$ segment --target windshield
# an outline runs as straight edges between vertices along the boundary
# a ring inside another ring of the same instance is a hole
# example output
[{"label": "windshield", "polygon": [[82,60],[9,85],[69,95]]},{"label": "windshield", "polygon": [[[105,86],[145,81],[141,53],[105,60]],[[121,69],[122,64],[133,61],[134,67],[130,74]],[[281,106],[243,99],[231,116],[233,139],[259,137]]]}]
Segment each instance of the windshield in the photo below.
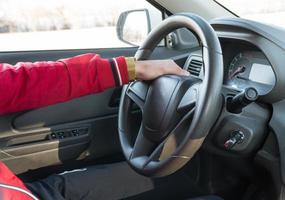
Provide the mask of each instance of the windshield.
[{"label": "windshield", "polygon": [[261,22],[266,23],[273,24],[285,28],[285,0],[215,0],[234,13],[243,18],[250,19]]}]

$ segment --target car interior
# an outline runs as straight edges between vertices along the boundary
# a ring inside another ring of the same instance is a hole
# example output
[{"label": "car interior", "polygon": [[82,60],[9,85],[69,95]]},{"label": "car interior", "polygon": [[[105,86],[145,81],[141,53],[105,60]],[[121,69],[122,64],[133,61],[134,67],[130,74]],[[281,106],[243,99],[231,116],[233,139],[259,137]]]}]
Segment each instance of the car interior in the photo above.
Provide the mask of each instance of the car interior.
[{"label": "car interior", "polygon": [[[164,21],[154,28],[140,46],[113,48],[58,50],[0,52],[0,61],[13,64],[22,61],[56,60],[81,54],[95,52],[103,57],[134,56],[138,59],[172,59],[182,68],[188,70],[191,74],[189,79],[170,76],[165,76],[150,82],[136,81],[122,87],[110,89],[102,93],[82,97],[66,102],[37,109],[0,116],[0,159],[25,182],[35,181],[53,174],[82,167],[121,162],[127,162],[135,172],[152,178],[156,189],[130,197],[134,199],[187,199],[208,196],[210,200],[219,197],[226,200],[275,200],[284,198],[285,168],[285,48],[285,30],[275,26],[242,18],[238,16],[214,0],[199,1],[193,0],[149,0],[147,1],[161,11]],[[121,14],[117,26],[123,26],[130,12]],[[158,132],[157,135],[141,126],[142,122]],[[169,183],[170,189],[159,187],[162,182]],[[121,29],[117,27],[118,37],[123,41]]]}]

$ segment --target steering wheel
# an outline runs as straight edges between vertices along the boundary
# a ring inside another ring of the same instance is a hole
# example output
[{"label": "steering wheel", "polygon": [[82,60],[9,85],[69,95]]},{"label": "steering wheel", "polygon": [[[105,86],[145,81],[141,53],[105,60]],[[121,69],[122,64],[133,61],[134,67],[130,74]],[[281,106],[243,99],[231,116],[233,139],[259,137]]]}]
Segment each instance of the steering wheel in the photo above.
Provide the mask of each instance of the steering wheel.
[{"label": "steering wheel", "polygon": [[[201,146],[206,136],[217,119],[221,109],[222,102],[221,93],[221,89],[223,78],[223,61],[221,47],[217,35],[209,24],[203,19],[196,15],[188,13],[181,13],[172,16],[166,19],[150,33],[144,42],[137,51],[135,56],[137,60],[147,60],[156,46],[166,35],[179,28],[188,28],[196,35],[200,42],[202,48],[203,56],[204,76],[203,81],[193,76],[180,76],[168,75],[162,76],[150,82],[136,81],[128,85],[123,88],[119,110],[119,121],[118,125],[120,142],[122,147],[123,152],[129,165],[138,173],[146,176],[157,177],[168,175],[176,171],[186,164],[193,156]],[[132,108],[133,102],[142,110],[142,119],[140,128],[138,133],[133,133],[130,125]]]}]

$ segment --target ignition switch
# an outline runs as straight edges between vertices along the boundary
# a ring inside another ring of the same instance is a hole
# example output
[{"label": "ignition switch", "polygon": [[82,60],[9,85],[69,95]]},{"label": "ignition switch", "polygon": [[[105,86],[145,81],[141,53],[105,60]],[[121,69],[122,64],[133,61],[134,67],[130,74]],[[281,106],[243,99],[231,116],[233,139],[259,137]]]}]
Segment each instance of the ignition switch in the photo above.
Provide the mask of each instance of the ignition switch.
[{"label": "ignition switch", "polygon": [[238,130],[239,131],[234,131],[231,135],[231,137],[224,143],[224,147],[227,149],[231,149],[237,144],[242,143],[245,137],[243,132]]}]

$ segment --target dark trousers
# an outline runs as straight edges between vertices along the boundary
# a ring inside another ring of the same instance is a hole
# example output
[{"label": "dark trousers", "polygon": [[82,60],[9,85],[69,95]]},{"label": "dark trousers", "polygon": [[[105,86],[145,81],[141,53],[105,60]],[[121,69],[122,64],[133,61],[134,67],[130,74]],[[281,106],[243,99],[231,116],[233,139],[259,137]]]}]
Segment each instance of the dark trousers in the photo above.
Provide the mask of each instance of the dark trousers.
[{"label": "dark trousers", "polygon": [[103,199],[105,200],[122,199],[152,190],[154,186],[152,180],[148,178],[139,175],[130,168],[124,161],[120,163],[118,163],[107,165],[102,165],[80,169],[79,169],[50,176],[42,180],[26,184],[29,189],[42,200],[61,200],[65,199],[70,200],[79,200],[84,199],[89,200]]},{"label": "dark trousers", "polygon": [[126,162],[121,162],[119,163],[101,165],[65,172],[61,174],[52,175],[42,180],[26,184],[29,189],[42,200],[115,200],[119,199],[136,200],[174,200],[185,199],[194,196],[201,196],[202,192],[195,181],[189,176],[192,172],[192,170],[182,170],[164,178],[157,178],[153,179],[142,176],[138,174],[130,168]]}]

